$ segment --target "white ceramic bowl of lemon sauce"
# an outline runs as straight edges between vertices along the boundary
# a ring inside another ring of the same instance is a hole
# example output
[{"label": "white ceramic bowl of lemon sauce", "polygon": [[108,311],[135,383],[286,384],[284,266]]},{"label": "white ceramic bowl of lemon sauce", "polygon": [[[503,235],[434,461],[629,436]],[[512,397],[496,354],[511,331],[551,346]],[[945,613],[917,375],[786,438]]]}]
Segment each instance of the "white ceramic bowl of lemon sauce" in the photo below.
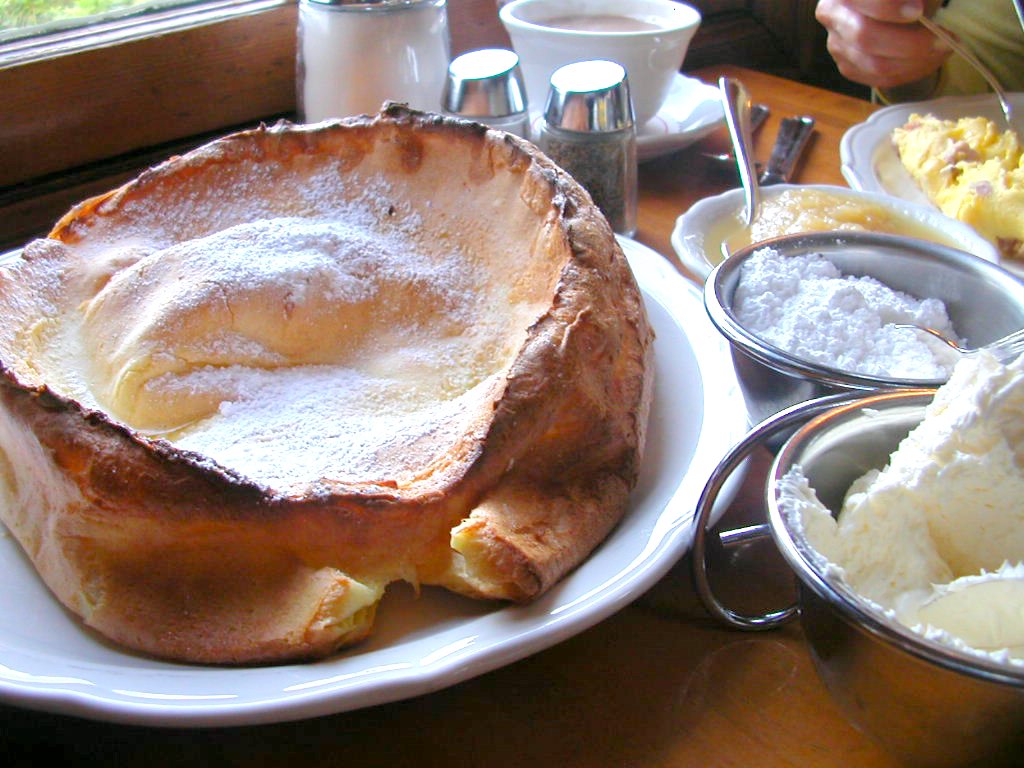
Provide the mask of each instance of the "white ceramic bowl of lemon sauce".
[{"label": "white ceramic bowl of lemon sauce", "polygon": [[[1000,256],[996,248],[967,225],[949,218],[935,209],[879,193],[860,191],[834,185],[793,185],[783,184],[761,188],[763,205],[767,219],[760,227],[765,234],[758,239],[811,231],[854,230],[858,229],[917,238],[962,250],[994,263],[1000,263]],[[741,188],[697,201],[688,211],[677,219],[670,241],[683,266],[702,282],[723,259],[722,243],[728,239],[731,251],[749,244],[750,236],[742,222],[744,198]],[[797,221],[807,226],[797,226]]]}]

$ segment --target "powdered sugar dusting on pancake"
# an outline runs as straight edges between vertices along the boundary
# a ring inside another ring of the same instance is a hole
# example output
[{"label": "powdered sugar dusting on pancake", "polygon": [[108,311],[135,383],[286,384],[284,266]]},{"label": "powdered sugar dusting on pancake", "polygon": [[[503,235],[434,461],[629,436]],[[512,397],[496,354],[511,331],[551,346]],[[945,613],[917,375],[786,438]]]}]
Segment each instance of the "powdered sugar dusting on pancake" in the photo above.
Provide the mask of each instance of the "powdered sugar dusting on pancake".
[{"label": "powdered sugar dusting on pancake", "polygon": [[[83,381],[67,382],[73,397],[106,411],[138,430],[191,450],[281,493],[299,493],[322,482],[400,485],[446,455],[473,430],[474,400],[490,396],[526,330],[510,331],[508,288],[484,274],[475,256],[424,226],[423,218],[381,181],[362,182],[342,196],[326,192],[337,169],[331,160],[307,173],[284,174],[249,164],[209,169],[232,177],[220,207],[205,200],[174,201],[173,210],[199,210],[193,221],[167,220],[153,202],[127,201],[128,224],[104,233],[101,219],[81,249],[102,249],[117,271],[84,305],[79,341],[66,335],[60,345],[83,347]],[[277,184],[271,201],[251,195],[252,185]],[[240,217],[237,196],[251,202]],[[208,192],[176,191],[172,194],[202,196]]]}]

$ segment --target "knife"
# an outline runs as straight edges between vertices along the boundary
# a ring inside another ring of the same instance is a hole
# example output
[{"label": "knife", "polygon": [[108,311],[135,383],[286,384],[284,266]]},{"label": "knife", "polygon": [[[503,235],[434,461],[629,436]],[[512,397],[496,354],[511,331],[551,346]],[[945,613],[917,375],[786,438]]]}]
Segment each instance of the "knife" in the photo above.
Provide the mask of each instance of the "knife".
[{"label": "knife", "polygon": [[758,182],[763,186],[788,182],[791,178],[797,162],[805,148],[814,130],[815,120],[808,116],[783,118],[767,165]]}]

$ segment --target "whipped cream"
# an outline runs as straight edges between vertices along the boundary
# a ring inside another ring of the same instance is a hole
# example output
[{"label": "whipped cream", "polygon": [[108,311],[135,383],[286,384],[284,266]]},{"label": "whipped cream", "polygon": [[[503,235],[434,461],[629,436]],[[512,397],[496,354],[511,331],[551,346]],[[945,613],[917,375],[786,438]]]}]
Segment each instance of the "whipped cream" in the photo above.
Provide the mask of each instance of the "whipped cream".
[{"label": "whipped cream", "polygon": [[984,354],[962,360],[926,410],[924,419],[901,443],[884,468],[867,473],[851,485],[837,519],[820,503],[799,467],[793,467],[780,484],[780,507],[788,520],[841,579],[859,595],[925,635],[1024,665],[1024,496],[1024,357],[1007,366]]}]

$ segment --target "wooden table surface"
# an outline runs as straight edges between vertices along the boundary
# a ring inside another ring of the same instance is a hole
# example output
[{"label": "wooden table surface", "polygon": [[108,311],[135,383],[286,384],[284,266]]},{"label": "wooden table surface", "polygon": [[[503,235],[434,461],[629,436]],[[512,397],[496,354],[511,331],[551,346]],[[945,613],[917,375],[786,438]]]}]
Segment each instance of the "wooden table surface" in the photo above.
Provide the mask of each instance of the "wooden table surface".
[{"label": "wooden table surface", "polygon": [[[790,766],[882,768],[897,764],[848,723],[818,679],[798,624],[765,633],[743,633],[722,628],[705,614],[694,595],[686,557],[661,582],[627,608],[589,630],[529,658],[438,692],[391,704],[304,721],[232,728],[182,729],[117,725],[0,706],[0,762],[8,766],[35,765],[54,757],[75,766],[268,766],[297,768],[428,765],[509,767],[578,766],[596,767],[727,766],[767,768]],[[872,113],[869,103],[749,71],[723,67],[696,73],[712,84],[723,72],[742,78],[754,99],[771,106],[771,118],[757,138],[756,156],[765,161],[780,117],[791,114],[812,114],[818,129],[795,181],[841,184],[838,147],[843,131]],[[642,167],[638,240],[676,262],[668,240],[676,218],[697,199],[737,185],[734,177],[702,158],[701,151],[727,143],[723,131],[697,145]],[[767,542],[733,552],[714,569],[719,591],[737,609],[777,606],[791,599],[792,578]],[[754,520],[762,516],[760,477],[752,471],[722,525]]]}]

